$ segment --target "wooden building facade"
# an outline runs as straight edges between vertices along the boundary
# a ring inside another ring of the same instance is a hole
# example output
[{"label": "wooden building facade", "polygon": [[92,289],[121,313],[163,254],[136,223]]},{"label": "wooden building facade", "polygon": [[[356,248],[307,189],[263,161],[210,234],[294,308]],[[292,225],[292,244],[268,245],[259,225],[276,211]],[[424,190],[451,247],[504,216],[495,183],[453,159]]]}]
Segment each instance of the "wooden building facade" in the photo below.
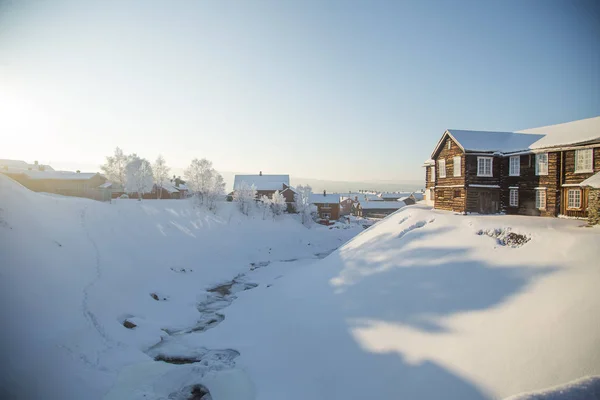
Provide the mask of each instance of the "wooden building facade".
[{"label": "wooden building facade", "polygon": [[[581,142],[543,147],[545,135],[539,134],[504,132],[483,132],[446,130],[432,154],[432,159],[423,164],[426,169],[426,188],[433,191],[434,208],[463,213],[480,213],[485,214],[502,212],[519,215],[586,217],[590,189],[581,185],[583,181],[600,172],[600,128],[595,138]],[[600,116],[597,123],[600,127]]]}]

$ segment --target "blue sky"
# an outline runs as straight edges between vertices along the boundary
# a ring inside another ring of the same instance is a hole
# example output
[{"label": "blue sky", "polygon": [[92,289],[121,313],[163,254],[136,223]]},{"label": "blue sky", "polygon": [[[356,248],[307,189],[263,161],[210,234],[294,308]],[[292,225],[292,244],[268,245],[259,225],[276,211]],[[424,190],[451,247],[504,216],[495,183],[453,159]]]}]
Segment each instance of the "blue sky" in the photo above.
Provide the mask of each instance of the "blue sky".
[{"label": "blue sky", "polygon": [[338,180],[399,180],[422,179],[422,165],[445,129],[518,130],[600,115],[600,6],[592,1],[182,1],[26,1],[0,4],[0,158],[38,160],[66,167],[94,170],[116,146],[152,160],[161,152],[172,167],[185,167],[193,157],[209,157],[220,171],[287,173],[297,176]]}]

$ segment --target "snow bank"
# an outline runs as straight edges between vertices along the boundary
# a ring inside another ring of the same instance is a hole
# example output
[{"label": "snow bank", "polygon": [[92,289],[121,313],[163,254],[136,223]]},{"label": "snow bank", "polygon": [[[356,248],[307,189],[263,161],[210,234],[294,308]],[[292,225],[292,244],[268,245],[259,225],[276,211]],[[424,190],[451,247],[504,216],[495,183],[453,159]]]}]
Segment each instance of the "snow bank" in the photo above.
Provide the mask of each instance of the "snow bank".
[{"label": "snow bank", "polygon": [[[275,221],[250,218],[240,215],[232,203],[224,204],[218,216],[196,207],[188,200],[115,200],[112,204],[77,198],[53,196],[32,192],[0,174],[0,299],[2,321],[11,321],[3,326],[2,339],[3,364],[0,368],[0,398],[76,398],[99,399],[117,382],[120,372],[152,360],[146,353],[150,347],[164,339],[168,331],[194,326],[200,317],[196,306],[207,294],[206,289],[250,270],[252,264],[266,264],[280,260],[314,258],[339,246],[363,228],[330,230],[319,225],[308,229],[292,216],[285,216]],[[125,320],[137,325],[133,330],[123,326]]]},{"label": "snow bank", "polygon": [[[598,265],[600,236],[597,230],[581,228],[582,222],[536,217],[484,216],[463,216],[416,206],[408,206],[367,230],[322,261],[286,274],[270,288],[258,287],[230,306],[224,324],[196,338],[186,337],[185,345],[192,348],[200,343],[208,347],[231,346],[241,352],[235,364],[246,371],[256,386],[259,399],[336,399],[359,398],[397,399],[466,399],[499,398],[561,384],[584,376],[600,374],[600,283]],[[499,244],[498,238],[477,234],[496,230],[509,231],[530,239],[518,247]]]}]

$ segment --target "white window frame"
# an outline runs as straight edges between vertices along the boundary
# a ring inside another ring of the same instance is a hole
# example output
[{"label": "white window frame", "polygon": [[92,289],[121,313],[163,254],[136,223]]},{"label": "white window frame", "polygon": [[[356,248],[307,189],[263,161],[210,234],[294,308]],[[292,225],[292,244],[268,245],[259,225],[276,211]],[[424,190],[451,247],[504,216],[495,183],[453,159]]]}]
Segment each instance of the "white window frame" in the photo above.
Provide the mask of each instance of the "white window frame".
[{"label": "white window frame", "polygon": [[[548,153],[538,153],[540,154],[536,154],[535,165],[535,175],[538,176],[547,176],[548,174],[548,168],[549,162],[548,157]],[[545,159],[545,163],[542,163],[542,159]],[[543,168],[539,167],[543,166]]]},{"label": "white window frame", "polygon": [[[593,173],[593,149],[589,149],[583,149],[575,150],[575,173]],[[590,164],[585,166],[579,165],[581,164],[580,159],[580,155],[584,154],[589,154],[586,161]]]},{"label": "white window frame", "polygon": [[449,139],[447,141],[447,149],[450,150],[451,148],[452,141]]},{"label": "white window frame", "polygon": [[456,177],[460,177],[461,175],[461,156],[456,156],[454,157],[453,158],[453,176]]},{"label": "white window frame", "polygon": [[441,178],[446,178],[446,164],[445,159],[441,159],[439,160],[438,161],[438,169],[439,173],[438,177]]},{"label": "white window frame", "polygon": [[[569,189],[567,192],[567,209],[577,209],[577,210],[581,209],[582,201],[582,193],[581,189]],[[573,194],[573,197],[571,197],[571,194]],[[570,201],[573,200],[573,203]],[[577,196],[574,195],[577,194]]]},{"label": "white window frame", "polygon": [[520,156],[510,156],[509,161],[509,176],[520,176]]},{"label": "white window frame", "polygon": [[519,201],[518,189],[509,189],[509,205],[512,207],[518,207]]},{"label": "white window frame", "polygon": [[[535,196],[535,207],[540,210],[545,210],[547,205],[547,202],[546,189],[536,189]],[[543,203],[542,205],[542,201],[543,199]]]},{"label": "white window frame", "polygon": [[[486,157],[478,156],[477,159],[477,176],[482,177],[493,177],[493,157]],[[480,168],[483,162],[487,161],[488,159],[489,161],[489,174],[485,174],[485,163],[484,165],[483,172]]]}]

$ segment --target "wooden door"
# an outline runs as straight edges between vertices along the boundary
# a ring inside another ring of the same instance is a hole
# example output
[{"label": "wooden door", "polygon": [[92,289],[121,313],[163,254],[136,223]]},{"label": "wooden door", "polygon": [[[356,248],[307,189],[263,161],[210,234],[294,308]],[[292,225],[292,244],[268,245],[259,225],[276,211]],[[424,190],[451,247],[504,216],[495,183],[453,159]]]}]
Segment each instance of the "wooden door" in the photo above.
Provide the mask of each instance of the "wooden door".
[{"label": "wooden door", "polygon": [[479,212],[482,214],[488,214],[492,212],[492,199],[491,192],[489,191],[481,191],[479,194]]}]

